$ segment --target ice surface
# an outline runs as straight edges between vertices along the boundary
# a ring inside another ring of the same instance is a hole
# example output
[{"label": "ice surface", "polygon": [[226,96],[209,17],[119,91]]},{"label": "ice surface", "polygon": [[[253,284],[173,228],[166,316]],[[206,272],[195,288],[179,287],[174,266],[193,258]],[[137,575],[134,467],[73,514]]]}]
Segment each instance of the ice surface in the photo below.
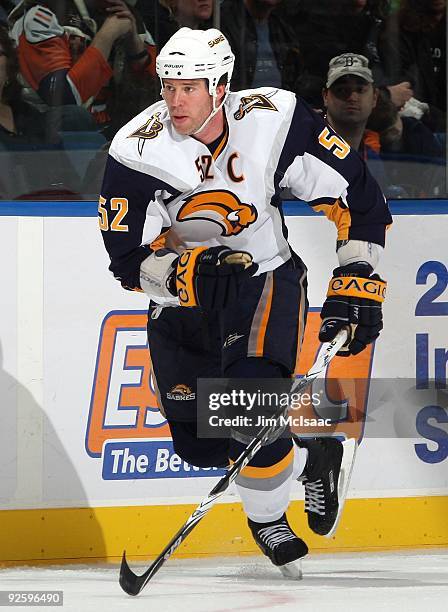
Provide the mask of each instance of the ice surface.
[{"label": "ice surface", "polygon": [[[4,609],[37,610],[60,610],[64,612],[137,612],[141,611],[174,612],[223,612],[253,610],[308,612],[376,612],[398,610],[402,612],[448,612],[448,550],[423,551],[309,555],[302,562],[304,577],[302,581],[287,580],[263,557],[240,557],[168,561],[138,597],[129,597],[118,586],[118,567],[114,565],[50,566],[35,568],[13,568],[0,570],[0,590],[22,590],[62,589],[64,593],[64,607],[9,607]],[[144,568],[132,563],[132,567],[138,574]]]}]

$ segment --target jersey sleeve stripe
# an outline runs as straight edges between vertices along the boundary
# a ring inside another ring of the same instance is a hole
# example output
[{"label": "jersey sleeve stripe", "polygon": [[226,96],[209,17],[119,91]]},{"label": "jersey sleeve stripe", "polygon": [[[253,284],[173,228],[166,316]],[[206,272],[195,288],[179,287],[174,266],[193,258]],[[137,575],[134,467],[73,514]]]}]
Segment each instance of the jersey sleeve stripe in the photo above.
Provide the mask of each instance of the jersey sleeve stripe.
[{"label": "jersey sleeve stripe", "polygon": [[348,240],[350,227],[351,227],[351,216],[349,208],[342,206],[340,200],[338,200],[331,204],[321,204],[313,205],[313,209],[317,212],[322,211],[328,219],[332,221],[336,225],[338,234],[337,235],[337,240]]}]

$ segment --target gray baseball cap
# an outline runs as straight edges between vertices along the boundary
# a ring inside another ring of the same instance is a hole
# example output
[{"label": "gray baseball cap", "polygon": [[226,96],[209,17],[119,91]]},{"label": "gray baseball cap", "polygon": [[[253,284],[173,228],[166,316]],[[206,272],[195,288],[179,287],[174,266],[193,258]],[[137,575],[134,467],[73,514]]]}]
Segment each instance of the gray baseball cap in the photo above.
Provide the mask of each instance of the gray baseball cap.
[{"label": "gray baseball cap", "polygon": [[374,81],[372,72],[368,65],[369,63],[367,58],[363,55],[351,53],[346,53],[335,57],[330,60],[326,86],[328,88],[338,79],[344,76],[358,76],[370,83]]}]

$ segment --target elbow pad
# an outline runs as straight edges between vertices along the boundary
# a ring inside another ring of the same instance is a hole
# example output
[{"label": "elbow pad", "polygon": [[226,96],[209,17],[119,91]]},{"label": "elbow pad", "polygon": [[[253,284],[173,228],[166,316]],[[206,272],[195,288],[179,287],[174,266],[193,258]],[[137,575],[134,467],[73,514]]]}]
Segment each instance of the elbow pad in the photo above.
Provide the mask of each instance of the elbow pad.
[{"label": "elbow pad", "polygon": [[373,269],[375,269],[378,263],[382,253],[383,247],[375,243],[359,240],[350,239],[350,240],[342,242],[342,244],[338,244],[337,253],[340,267],[363,262],[367,263]]}]

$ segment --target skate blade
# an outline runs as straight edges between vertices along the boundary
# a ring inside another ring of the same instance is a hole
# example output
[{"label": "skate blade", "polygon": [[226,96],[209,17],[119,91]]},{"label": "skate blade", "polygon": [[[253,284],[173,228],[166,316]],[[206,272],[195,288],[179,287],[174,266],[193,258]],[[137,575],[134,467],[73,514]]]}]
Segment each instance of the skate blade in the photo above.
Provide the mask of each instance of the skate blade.
[{"label": "skate blade", "polygon": [[338,526],[339,521],[341,517],[350,481],[357,449],[357,443],[355,439],[352,438],[343,442],[342,443],[344,448],[343,453],[338,484],[338,500],[339,504],[338,513],[334,524],[329,533],[323,537],[329,538],[333,536]]},{"label": "skate blade", "polygon": [[302,571],[301,564],[301,560],[296,561],[287,563],[283,565],[278,566],[283,576],[286,578],[294,580],[301,580],[303,576]]}]

